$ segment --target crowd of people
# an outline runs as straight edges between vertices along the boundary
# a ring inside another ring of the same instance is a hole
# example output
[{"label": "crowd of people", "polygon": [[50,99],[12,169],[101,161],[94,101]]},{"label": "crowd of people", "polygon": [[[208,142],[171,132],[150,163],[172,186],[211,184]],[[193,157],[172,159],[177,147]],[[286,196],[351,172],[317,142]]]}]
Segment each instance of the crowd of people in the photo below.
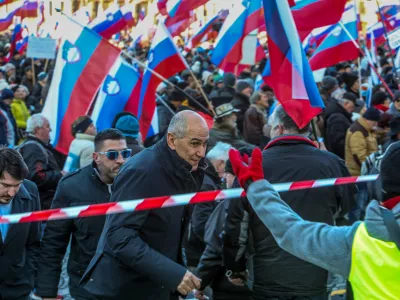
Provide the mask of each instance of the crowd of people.
[{"label": "crowd of people", "polygon": [[[0,300],[60,299],[60,293],[67,300],[117,299],[170,300],[180,297],[221,300],[329,299],[331,292],[339,294],[348,278],[347,297],[353,291],[356,299],[398,299],[399,257],[398,230],[385,226],[387,212],[381,209],[377,200],[393,211],[392,222],[400,224],[400,181],[396,173],[400,168],[400,96],[396,73],[388,51],[379,50],[383,78],[391,90],[382,85],[371,86],[366,83],[371,71],[364,63],[345,62],[328,69],[319,86],[326,110],[314,119],[315,131],[311,123],[300,129],[275,96],[272,88],[260,81],[266,60],[237,74],[220,72],[210,61],[211,50],[196,48],[185,57],[192,68],[168,79],[173,85],[162,83],[158,88],[157,109],[160,133],[143,141],[138,119],[128,111],[117,114],[111,128],[98,132],[90,116],[80,116],[71,125],[71,134],[74,138],[67,156],[52,148],[50,138],[51,124],[41,112],[51,83],[52,62],[45,73],[45,61],[27,59],[16,52],[0,69],[0,145],[0,215],[103,203],[242,187],[248,190],[248,197],[121,214],[12,225],[0,223]],[[379,181],[288,192],[277,194],[269,184],[375,174],[381,174]],[[384,270],[372,262],[376,253],[381,253]],[[389,249],[379,252],[386,244],[395,245]],[[367,94],[372,89],[371,101]],[[382,242],[371,241],[370,236]]]}]

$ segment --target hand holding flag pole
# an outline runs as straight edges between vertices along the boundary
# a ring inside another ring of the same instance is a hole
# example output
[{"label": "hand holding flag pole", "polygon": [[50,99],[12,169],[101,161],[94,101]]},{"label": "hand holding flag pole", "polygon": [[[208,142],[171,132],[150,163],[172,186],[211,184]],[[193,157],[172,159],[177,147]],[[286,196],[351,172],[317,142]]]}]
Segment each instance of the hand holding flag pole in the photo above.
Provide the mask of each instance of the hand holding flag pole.
[{"label": "hand holding flag pole", "polygon": [[[135,62],[143,68],[147,70],[153,74],[155,76],[162,80],[162,82],[171,87],[174,88],[182,93],[187,97],[194,101],[197,104],[206,111],[211,111],[211,113],[215,116],[217,115],[216,114],[211,104],[206,96],[204,91],[201,87],[199,83],[189,67],[188,65],[188,69],[191,73],[196,83],[200,88],[200,90],[207,103],[209,104],[210,109],[205,108],[204,106],[191,96],[189,95],[183,90],[177,86],[172,83],[160,74],[147,66],[147,65],[138,60],[125,51],[121,49],[121,53]],[[79,22],[67,15],[58,8],[55,9],[55,10],[72,21],[84,27],[85,26],[79,23]]]},{"label": "hand holding flag pole", "polygon": [[[358,49],[361,54],[362,55],[368,58],[364,51],[357,42],[351,34],[343,24],[342,22],[337,23],[340,25],[340,26],[348,36],[353,43],[356,48]],[[393,93],[381,76],[376,68],[373,64],[369,59],[367,59],[368,63],[373,71],[374,71],[384,86],[385,88],[392,98],[394,98],[394,94]]]}]

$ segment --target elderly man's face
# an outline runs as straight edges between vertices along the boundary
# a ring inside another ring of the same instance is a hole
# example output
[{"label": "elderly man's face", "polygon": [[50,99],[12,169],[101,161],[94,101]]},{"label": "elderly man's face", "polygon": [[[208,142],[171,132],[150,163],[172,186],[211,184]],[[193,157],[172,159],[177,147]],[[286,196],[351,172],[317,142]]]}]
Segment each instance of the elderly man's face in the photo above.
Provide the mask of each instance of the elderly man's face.
[{"label": "elderly man's face", "polygon": [[172,134],[168,132],[168,143],[171,149],[175,150],[179,156],[187,162],[192,166],[192,171],[197,170],[200,160],[205,157],[206,150],[209,137],[209,130],[206,123],[200,116],[196,118],[188,118],[187,123],[187,128],[185,136],[182,138],[178,138]]},{"label": "elderly man's face", "polygon": [[43,127],[37,128],[36,128],[35,132],[35,136],[39,139],[45,143],[49,143],[50,141],[50,136],[51,128],[48,120],[45,120]]}]

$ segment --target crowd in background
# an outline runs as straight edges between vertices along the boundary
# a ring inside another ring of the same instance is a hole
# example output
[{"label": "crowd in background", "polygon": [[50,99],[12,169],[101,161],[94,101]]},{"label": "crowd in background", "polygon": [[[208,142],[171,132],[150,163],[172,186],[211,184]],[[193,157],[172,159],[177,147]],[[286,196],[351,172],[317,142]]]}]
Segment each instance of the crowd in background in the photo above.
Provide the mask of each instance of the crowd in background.
[{"label": "crowd in background", "polygon": [[[29,170],[27,178],[37,184],[42,209],[61,207],[75,203],[70,199],[67,205],[60,196],[59,183],[64,181],[63,193],[83,183],[73,178],[73,172],[91,164],[98,153],[109,153],[109,149],[99,151],[96,140],[123,140],[127,147],[106,156],[118,165],[109,165],[101,157],[95,158],[95,174],[103,184],[98,196],[102,203],[109,200],[112,182],[125,160],[162,140],[170,127],[171,121],[178,112],[189,110],[198,113],[206,122],[209,132],[206,157],[205,178],[201,185],[203,191],[234,187],[235,176],[228,158],[228,151],[232,147],[249,154],[253,148],[267,149],[275,146],[275,137],[289,135],[291,131],[276,132],[280,130],[273,117],[274,111],[287,124],[292,124],[281,111],[280,100],[275,97],[273,89],[261,81],[267,59],[236,74],[220,72],[210,61],[211,49],[197,48],[184,55],[193,72],[186,70],[168,79],[175,87],[162,83],[158,88],[157,112],[160,134],[143,141],[140,135],[139,123],[136,117],[128,112],[120,112],[111,126],[119,131],[100,137],[90,116],[80,116],[71,126],[71,133],[74,137],[67,157],[51,147],[49,121],[41,113],[51,81],[54,63],[41,60],[32,60],[16,52],[8,63],[3,62],[9,47],[6,36],[1,36],[0,41],[0,83],[0,144],[20,151]],[[326,70],[325,75],[318,84],[326,108],[324,112],[314,119],[316,130],[309,126],[295,133],[308,137],[318,148],[332,152],[313,157],[321,162],[316,168],[326,165],[335,170],[329,175],[340,177],[377,174],[381,157],[393,142],[400,141],[400,94],[398,77],[389,51],[379,47],[379,62],[381,74],[394,97],[380,83],[372,87],[368,80],[372,71],[361,56],[360,61],[343,62]],[[222,206],[218,202],[190,207],[191,218],[183,241],[188,267],[202,279],[200,293],[192,295],[197,298],[214,295],[214,299],[251,299],[251,289],[263,296],[262,285],[274,287],[273,281],[265,280],[261,286],[258,280],[252,288],[252,278],[248,279],[249,287],[232,284],[225,275],[227,268],[222,268],[222,252],[228,257],[242,256],[247,257],[260,250],[260,245],[245,244],[245,249],[240,249],[234,240],[229,248],[224,248],[217,235],[222,231],[222,222],[229,209],[227,200]],[[89,229],[70,221],[61,233],[59,225],[51,225],[44,233],[43,252],[53,264],[50,280],[44,262],[38,275],[37,295],[54,297],[54,286],[60,276],[61,262],[64,258],[64,279],[68,278],[65,268],[68,255],[64,257],[71,234]],[[334,198],[325,200],[338,210],[327,214],[322,207],[315,207],[311,219],[329,224],[350,224],[364,218],[367,205],[374,199],[381,200],[379,184],[359,184],[355,202],[351,198],[355,191],[345,187],[339,195],[342,214],[336,204]],[[101,220],[97,233],[89,232],[92,239],[86,245],[84,241],[72,242],[72,257],[76,265],[69,264],[68,274],[72,281],[70,287],[76,299],[92,299],[77,286],[94,252],[105,220]],[[299,269],[298,278],[312,274],[313,280],[303,278],[306,289],[312,290],[311,284],[316,282],[315,294],[326,287],[327,275],[315,266],[299,264],[298,260],[282,255],[281,260],[288,260]],[[276,152],[264,157],[271,165],[271,170],[286,169],[285,163]],[[263,267],[270,268],[268,259],[258,258],[254,266],[247,266],[259,279]],[[243,221],[243,209],[236,207],[236,216],[226,231],[241,232],[237,225]],[[300,146],[287,143],[293,146],[286,154],[297,151],[311,161],[311,155]],[[294,181],[281,172],[269,180],[275,182]],[[130,49],[139,60],[146,56],[146,49]],[[253,228],[253,233],[263,235],[267,229],[260,223]],[[204,97],[193,76],[197,77],[208,99]],[[298,207],[293,209],[307,218],[307,213]],[[323,175],[321,170],[308,179],[316,179]],[[78,249],[85,249],[85,255],[77,257]],[[244,259],[231,265],[250,263]],[[122,162],[118,163],[120,152],[124,150]],[[62,241],[52,248],[53,241]],[[49,255],[54,250],[58,257]],[[64,281],[59,287],[67,287]]]}]

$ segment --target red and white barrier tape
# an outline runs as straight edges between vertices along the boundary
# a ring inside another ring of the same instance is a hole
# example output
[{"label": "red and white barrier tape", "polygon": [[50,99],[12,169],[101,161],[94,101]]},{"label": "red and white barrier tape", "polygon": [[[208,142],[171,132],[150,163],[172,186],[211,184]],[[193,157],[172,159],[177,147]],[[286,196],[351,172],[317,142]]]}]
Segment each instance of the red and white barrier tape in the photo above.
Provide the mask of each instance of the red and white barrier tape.
[{"label": "red and white barrier tape", "polygon": [[[103,215],[131,212],[135,211],[157,209],[161,208],[206,202],[210,202],[218,200],[236,198],[245,196],[244,190],[240,188],[178,195],[124,201],[73,207],[15,214],[0,216],[0,223],[7,223],[11,224],[31,222],[78,218]],[[367,175],[369,176],[350,177],[315,180],[286,183],[273,184],[274,189],[278,192],[285,192],[297,190],[317,188],[356,183],[374,181],[378,178],[378,175]]]}]

